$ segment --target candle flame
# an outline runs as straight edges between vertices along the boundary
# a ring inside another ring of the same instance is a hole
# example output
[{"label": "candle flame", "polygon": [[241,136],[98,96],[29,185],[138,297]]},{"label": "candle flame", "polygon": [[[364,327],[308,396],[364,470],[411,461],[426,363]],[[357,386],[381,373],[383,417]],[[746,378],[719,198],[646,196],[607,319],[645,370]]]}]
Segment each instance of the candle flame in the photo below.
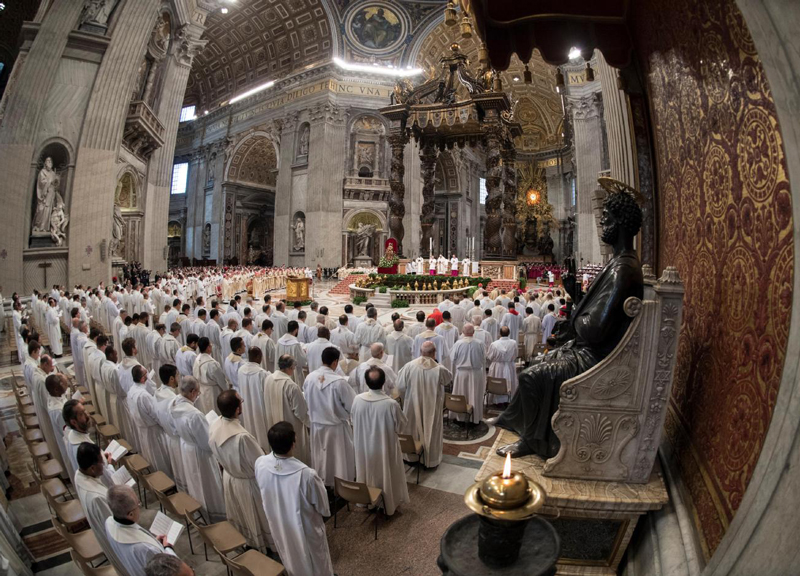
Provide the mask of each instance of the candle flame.
[{"label": "candle flame", "polygon": [[510,453],[507,453],[506,461],[505,461],[502,478],[508,479],[507,478],[512,478],[511,469],[511,457]]}]

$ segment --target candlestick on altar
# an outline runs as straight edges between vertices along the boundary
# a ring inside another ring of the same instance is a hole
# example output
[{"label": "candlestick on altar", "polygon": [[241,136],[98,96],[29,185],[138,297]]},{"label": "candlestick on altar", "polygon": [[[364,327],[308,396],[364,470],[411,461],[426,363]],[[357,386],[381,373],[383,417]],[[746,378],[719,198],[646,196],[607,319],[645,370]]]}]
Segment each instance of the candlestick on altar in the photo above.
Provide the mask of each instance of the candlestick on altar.
[{"label": "candlestick on altar", "polygon": [[560,547],[560,540],[553,526],[546,520],[535,514],[543,506],[545,497],[544,489],[521,472],[512,470],[512,461],[508,454],[503,471],[496,473],[470,487],[465,494],[465,503],[475,514],[459,520],[450,527],[442,538],[438,566],[446,576],[500,576],[551,576],[555,574]]}]

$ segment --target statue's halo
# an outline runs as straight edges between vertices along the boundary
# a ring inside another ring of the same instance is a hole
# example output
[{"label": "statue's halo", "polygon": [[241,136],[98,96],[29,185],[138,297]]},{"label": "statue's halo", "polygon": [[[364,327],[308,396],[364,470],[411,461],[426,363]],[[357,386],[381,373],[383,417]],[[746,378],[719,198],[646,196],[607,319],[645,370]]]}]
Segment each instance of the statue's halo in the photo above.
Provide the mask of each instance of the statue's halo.
[{"label": "statue's halo", "polygon": [[645,200],[644,196],[637,190],[628,185],[623,182],[607,177],[598,177],[598,182],[603,189],[609,194],[618,194],[623,193],[631,195],[640,207],[644,207]]}]

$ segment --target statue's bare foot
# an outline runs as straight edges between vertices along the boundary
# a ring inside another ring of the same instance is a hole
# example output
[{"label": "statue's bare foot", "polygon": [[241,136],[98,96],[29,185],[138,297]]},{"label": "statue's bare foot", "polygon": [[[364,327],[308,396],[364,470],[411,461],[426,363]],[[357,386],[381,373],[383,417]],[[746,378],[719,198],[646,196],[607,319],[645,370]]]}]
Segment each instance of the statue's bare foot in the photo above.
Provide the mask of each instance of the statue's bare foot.
[{"label": "statue's bare foot", "polygon": [[522,439],[512,444],[501,447],[497,450],[497,454],[504,457],[508,454],[510,454],[512,458],[518,458],[534,454],[534,453]]}]

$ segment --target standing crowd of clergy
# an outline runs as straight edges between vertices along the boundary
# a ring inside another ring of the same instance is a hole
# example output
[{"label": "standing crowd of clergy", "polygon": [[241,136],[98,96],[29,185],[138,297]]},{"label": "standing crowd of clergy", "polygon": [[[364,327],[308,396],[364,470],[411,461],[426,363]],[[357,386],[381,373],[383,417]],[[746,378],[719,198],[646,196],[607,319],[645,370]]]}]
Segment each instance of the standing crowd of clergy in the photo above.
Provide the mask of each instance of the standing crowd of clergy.
[{"label": "standing crowd of clergy", "polygon": [[[444,392],[450,385],[473,406],[472,424],[481,422],[487,375],[506,379],[508,395],[489,399],[493,403],[507,402],[516,390],[520,335],[528,361],[547,339],[563,302],[558,293],[515,295],[482,293],[477,300],[443,301],[431,314],[417,313],[415,322],[407,323],[396,314],[387,326],[379,324],[377,309],[369,305],[363,318],[356,316],[349,304],[339,318],[331,318],[326,306],[274,303],[268,293],[259,301],[236,294],[225,305],[204,288],[202,273],[188,277],[167,276],[150,289],[140,286],[76,287],[71,295],[55,287],[49,294],[34,293],[29,311],[14,301],[13,322],[25,379],[51,453],[63,464],[105,555],[121,575],[140,576],[152,558],[172,554],[169,544],[137,526],[140,505],[135,491],[110,479],[117,463],[98,447],[89,433],[92,423],[79,395],[72,395],[67,375],[59,373],[52,357],[62,355],[60,323],[68,324],[75,385],[86,388],[97,411],[156,469],[174,479],[175,485],[200,503],[205,522],[230,521],[252,548],[277,553],[290,575],[333,575],[323,521],[330,513],[329,497],[337,479],[362,482],[383,490],[383,509],[388,516],[410,500],[403,461],[416,461],[417,454],[402,454],[397,434],[409,434],[423,446],[420,464],[432,469],[442,462]],[[45,353],[31,325],[47,328],[52,356]],[[51,316],[55,316],[58,330],[50,334]]]}]

